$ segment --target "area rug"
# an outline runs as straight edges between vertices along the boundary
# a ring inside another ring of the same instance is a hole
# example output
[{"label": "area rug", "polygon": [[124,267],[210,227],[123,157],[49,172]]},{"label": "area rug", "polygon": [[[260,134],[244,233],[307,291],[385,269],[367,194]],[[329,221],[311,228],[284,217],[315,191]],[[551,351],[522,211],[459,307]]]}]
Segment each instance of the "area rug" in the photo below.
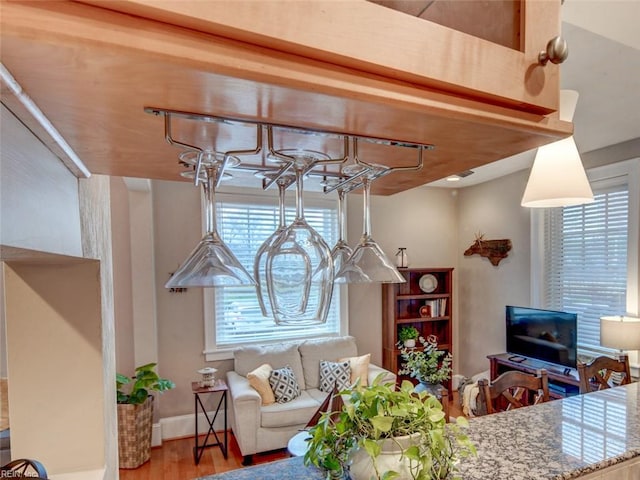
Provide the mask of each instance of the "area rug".
[{"label": "area rug", "polygon": [[194,480],[325,480],[326,474],[315,467],[307,467],[303,465],[303,457],[295,457],[286,459],[239,469],[217,474],[201,477]]}]

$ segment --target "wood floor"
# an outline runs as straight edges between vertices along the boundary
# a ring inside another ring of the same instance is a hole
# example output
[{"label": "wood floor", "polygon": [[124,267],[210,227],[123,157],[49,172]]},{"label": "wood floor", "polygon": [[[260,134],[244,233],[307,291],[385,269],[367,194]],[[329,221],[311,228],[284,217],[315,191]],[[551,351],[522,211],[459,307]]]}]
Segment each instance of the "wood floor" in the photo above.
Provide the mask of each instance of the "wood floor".
[{"label": "wood floor", "polygon": [[[150,461],[136,469],[120,469],[120,480],[192,480],[199,477],[227,471],[242,468],[242,457],[234,435],[230,432],[228,436],[229,444],[229,451],[228,458],[224,459],[219,447],[211,447],[204,450],[199,465],[195,465],[193,457],[194,437],[164,441],[161,447],[152,448]],[[270,452],[254,455],[254,464],[264,463],[288,457],[286,450]],[[457,397],[454,392],[454,400],[449,403],[449,414],[453,417],[461,416],[461,410],[457,401]]]},{"label": "wood floor", "polygon": [[[228,458],[224,459],[221,450],[217,447],[206,448],[203,453],[199,464],[195,465],[193,455],[194,437],[171,440],[164,440],[161,447],[152,448],[150,461],[136,469],[120,469],[120,480],[192,480],[199,477],[241,468],[242,456],[234,436],[230,433],[228,437],[229,441],[229,451]],[[254,455],[254,464],[269,462],[287,457],[286,449],[262,454]],[[202,444],[203,437],[199,440]]]}]

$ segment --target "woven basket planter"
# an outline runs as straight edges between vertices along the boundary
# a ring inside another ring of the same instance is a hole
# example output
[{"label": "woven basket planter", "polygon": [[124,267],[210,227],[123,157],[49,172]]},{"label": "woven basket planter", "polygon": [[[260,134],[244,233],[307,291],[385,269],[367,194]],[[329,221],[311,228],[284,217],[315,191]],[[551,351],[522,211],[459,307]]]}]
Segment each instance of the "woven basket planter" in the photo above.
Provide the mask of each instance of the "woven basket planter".
[{"label": "woven basket planter", "polygon": [[150,459],[151,440],[152,432],[153,404],[153,397],[149,396],[145,402],[139,405],[127,404],[118,404],[118,436],[119,468],[131,469],[136,468],[143,464]]}]

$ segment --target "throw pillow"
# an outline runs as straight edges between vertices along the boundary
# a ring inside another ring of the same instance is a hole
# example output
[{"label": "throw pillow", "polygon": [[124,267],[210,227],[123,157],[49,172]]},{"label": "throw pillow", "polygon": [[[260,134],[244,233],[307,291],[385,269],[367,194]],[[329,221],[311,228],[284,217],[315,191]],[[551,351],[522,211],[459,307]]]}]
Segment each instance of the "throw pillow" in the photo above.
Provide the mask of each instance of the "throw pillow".
[{"label": "throw pillow", "polygon": [[260,395],[262,405],[269,405],[275,403],[275,397],[270,385],[269,380],[272,369],[271,365],[265,363],[247,374],[247,378],[250,384]]},{"label": "throw pillow", "polygon": [[350,362],[351,372],[351,382],[352,384],[356,382],[356,380],[360,379],[360,386],[368,386],[368,371],[370,362],[370,358],[371,354],[367,354],[360,356],[356,357],[352,357],[342,358],[338,360],[339,362],[348,361]]},{"label": "throw pillow", "polygon": [[335,362],[320,360],[320,383],[319,387],[321,391],[329,393],[333,391],[335,385],[339,391],[349,388],[351,384],[351,369],[349,361]]},{"label": "throw pillow", "polygon": [[274,394],[276,402],[281,403],[286,403],[298,397],[301,393],[300,388],[295,375],[291,367],[288,365],[279,369],[272,370],[269,379],[269,383]]}]

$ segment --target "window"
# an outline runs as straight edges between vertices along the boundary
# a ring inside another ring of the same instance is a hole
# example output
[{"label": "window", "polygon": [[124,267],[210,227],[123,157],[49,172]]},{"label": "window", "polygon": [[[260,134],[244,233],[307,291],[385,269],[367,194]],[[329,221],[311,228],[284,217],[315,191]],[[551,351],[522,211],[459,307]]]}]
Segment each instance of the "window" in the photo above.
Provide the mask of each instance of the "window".
[{"label": "window", "polygon": [[[205,289],[205,321],[206,351],[208,360],[227,358],[230,348],[247,343],[265,343],[300,338],[341,334],[341,318],[347,316],[342,314],[344,290],[336,285],[327,322],[321,325],[300,327],[292,326],[276,326],[272,318],[263,317],[254,287],[232,287]],[[218,230],[223,239],[248,271],[253,275],[253,265],[256,252],[265,240],[277,229],[279,212],[276,198],[265,196],[253,196],[226,194],[218,194],[217,199]],[[338,231],[337,205],[333,198],[320,197],[305,194],[305,218],[310,225],[317,230],[331,248],[336,243]],[[295,217],[295,207],[286,205],[286,221],[288,225]]]},{"label": "window", "polygon": [[[637,182],[637,161],[631,170],[636,173],[620,172],[621,166],[617,166],[612,173],[611,167],[601,167],[596,173],[590,172],[590,178],[595,200],[592,204],[544,210],[540,222],[543,234],[539,237],[541,246],[541,276],[540,303],[545,308],[574,312],[578,313],[578,347],[581,354],[601,354],[605,352],[600,345],[600,316],[622,314],[637,308],[637,300],[628,299],[628,285],[636,285],[638,268],[636,255],[638,238]],[[630,182],[630,178],[636,179],[633,186]],[[635,299],[636,294],[632,290],[631,295]]]}]

